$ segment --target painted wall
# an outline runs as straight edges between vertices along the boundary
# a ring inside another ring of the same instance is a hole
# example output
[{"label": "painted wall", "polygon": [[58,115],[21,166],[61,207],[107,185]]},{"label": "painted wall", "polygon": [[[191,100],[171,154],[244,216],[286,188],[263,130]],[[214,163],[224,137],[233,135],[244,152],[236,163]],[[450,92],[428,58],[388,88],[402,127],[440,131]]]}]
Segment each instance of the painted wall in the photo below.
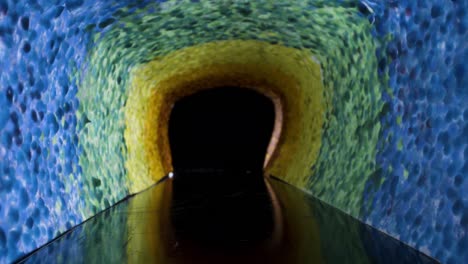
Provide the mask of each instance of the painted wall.
[{"label": "painted wall", "polygon": [[[309,167],[309,175],[277,175],[348,213],[447,263],[468,263],[468,183],[468,67],[464,63],[468,58],[468,2],[459,0],[405,1],[311,1],[173,1],[162,3],[158,1],[35,0],[15,1],[0,0],[0,262],[10,262],[46,243],[63,232],[136,191],[151,185],[157,179],[153,176],[129,177],[132,162],[145,158],[130,153],[124,133],[129,124],[125,116],[140,110],[127,106],[127,98],[136,97],[131,105],[138,105],[139,96],[131,87],[137,75],[151,62],[162,60],[171,52],[216,41],[253,40],[306,52],[320,65],[323,85],[323,114],[319,152]],[[166,65],[176,73],[181,64]],[[147,93],[158,90],[141,90],[141,99]],[[303,166],[291,171],[305,171]]]}]

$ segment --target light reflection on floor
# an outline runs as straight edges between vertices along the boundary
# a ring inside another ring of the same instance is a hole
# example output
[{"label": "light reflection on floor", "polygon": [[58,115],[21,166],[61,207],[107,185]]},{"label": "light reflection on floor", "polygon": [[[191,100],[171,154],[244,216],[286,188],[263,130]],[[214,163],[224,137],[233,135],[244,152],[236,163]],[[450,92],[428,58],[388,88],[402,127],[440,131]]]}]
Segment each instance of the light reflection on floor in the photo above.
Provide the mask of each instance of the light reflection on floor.
[{"label": "light reflection on floor", "polygon": [[[437,262],[368,226],[363,224],[286,184],[271,178],[266,181],[267,189],[256,191],[252,189],[241,193],[217,192],[193,192],[192,196],[178,196],[173,194],[174,180],[169,179],[120,203],[108,210],[94,217],[26,258],[24,263],[244,263],[437,263]],[[187,185],[179,188],[191,188]]]}]

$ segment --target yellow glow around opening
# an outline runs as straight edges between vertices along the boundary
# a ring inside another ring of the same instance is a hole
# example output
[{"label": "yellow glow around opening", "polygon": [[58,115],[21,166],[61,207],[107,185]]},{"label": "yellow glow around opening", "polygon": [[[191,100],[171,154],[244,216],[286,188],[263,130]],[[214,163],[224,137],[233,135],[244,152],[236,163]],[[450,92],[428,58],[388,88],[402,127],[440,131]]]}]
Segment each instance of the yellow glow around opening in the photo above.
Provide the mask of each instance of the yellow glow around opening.
[{"label": "yellow glow around opening", "polygon": [[273,137],[269,147],[265,165],[266,173],[282,178],[286,181],[299,187],[304,187],[319,153],[326,105],[321,77],[320,66],[313,58],[312,54],[308,51],[257,41],[232,40],[215,42],[190,47],[179,50],[140,66],[132,72],[132,81],[126,106],[126,124],[125,137],[128,153],[126,164],[130,192],[134,193],[144,189],[161,178],[172,170],[170,150],[168,138],[168,121],[173,104],[180,98],[197,92],[201,90],[225,86],[252,88],[271,98],[275,104],[276,120]]}]

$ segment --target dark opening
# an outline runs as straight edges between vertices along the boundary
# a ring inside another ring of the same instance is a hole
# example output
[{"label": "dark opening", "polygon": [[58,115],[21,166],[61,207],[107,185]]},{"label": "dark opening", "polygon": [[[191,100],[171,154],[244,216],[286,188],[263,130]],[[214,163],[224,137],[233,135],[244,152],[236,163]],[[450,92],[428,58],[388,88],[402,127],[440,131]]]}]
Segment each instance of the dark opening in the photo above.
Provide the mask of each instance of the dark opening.
[{"label": "dark opening", "polygon": [[262,169],[268,145],[273,131],[275,115],[273,102],[268,98],[250,89],[230,87],[224,87],[200,92],[191,96],[183,98],[176,103],[171,114],[169,124],[169,137],[171,148],[174,170],[198,169],[247,170],[257,171]]},{"label": "dark opening", "polygon": [[204,91],[182,99],[176,103],[172,111],[169,123],[169,137],[175,174],[173,182],[173,193],[171,209],[171,221],[180,246],[184,246],[184,241],[192,241],[191,244],[215,246],[228,246],[223,248],[234,249],[238,246],[248,246],[265,240],[270,236],[273,228],[272,205],[263,177],[263,165],[268,145],[273,131],[275,116],[274,105],[270,99],[250,89],[231,87],[224,87]]}]

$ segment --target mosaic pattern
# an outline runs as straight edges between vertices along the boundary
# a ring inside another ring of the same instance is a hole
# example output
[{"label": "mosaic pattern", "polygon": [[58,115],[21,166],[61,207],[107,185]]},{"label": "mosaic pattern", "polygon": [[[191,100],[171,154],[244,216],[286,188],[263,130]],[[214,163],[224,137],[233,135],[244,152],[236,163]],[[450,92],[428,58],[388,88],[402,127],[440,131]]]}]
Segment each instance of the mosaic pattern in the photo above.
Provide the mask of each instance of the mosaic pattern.
[{"label": "mosaic pattern", "polygon": [[149,186],[157,180],[152,178],[139,182],[136,190],[132,187],[137,180],[129,177],[126,162],[131,158],[125,138],[127,101],[132,92],[131,83],[138,69],[152,61],[161,59],[178,50],[217,41],[257,41],[309,52],[320,65],[324,91],[324,115],[319,154],[313,163],[295,170],[309,170],[309,175],[276,175],[323,200],[446,263],[468,263],[468,164],[468,69],[464,62],[468,59],[468,1],[425,0],[411,1],[356,0],[244,1],[146,1],[46,0],[26,1],[0,0],[0,183],[0,263],[11,262],[39,247],[63,232],[136,191]]},{"label": "mosaic pattern", "polygon": [[380,136],[376,158],[379,169],[366,184],[361,215],[365,221],[446,263],[463,263],[468,261],[468,198],[466,194],[468,189],[468,82],[466,60],[468,56],[467,13],[468,1],[407,1],[400,3],[390,3],[386,9],[381,11],[376,23],[376,33],[381,34],[386,31],[393,32],[393,39],[385,48],[380,49],[379,62],[379,71],[388,71],[390,89],[381,93],[385,106],[385,111],[379,118],[383,128]]}]

